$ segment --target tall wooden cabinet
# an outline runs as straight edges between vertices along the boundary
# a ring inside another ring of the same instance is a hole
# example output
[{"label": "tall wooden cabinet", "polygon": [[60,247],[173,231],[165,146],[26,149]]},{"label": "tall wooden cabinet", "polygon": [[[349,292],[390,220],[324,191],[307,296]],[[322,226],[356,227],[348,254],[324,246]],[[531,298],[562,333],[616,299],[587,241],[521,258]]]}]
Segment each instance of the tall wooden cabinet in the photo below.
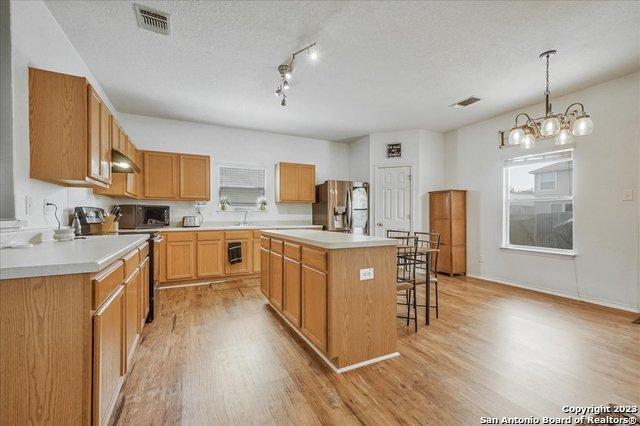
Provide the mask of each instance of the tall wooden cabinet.
[{"label": "tall wooden cabinet", "polygon": [[452,275],[458,274],[462,275],[466,274],[466,190],[444,190],[442,191],[434,191],[429,193],[429,215],[430,221],[429,228],[431,232],[439,233],[441,237],[440,252],[438,258],[438,271]]}]

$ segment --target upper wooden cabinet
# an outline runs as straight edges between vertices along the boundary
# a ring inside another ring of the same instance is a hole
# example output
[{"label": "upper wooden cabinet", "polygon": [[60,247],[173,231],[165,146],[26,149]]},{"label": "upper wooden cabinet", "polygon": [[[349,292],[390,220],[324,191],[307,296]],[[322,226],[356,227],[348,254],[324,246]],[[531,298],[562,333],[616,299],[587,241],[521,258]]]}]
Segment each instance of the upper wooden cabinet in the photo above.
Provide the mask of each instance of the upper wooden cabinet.
[{"label": "upper wooden cabinet", "polygon": [[167,199],[177,199],[179,195],[179,154],[151,151],[144,151],[144,164],[143,168],[145,172],[144,187],[144,198]]},{"label": "upper wooden cabinet", "polygon": [[180,173],[180,198],[194,200],[210,200],[210,160],[209,156],[181,154],[179,167]]},{"label": "upper wooden cabinet", "polygon": [[67,186],[107,186],[110,182],[111,123],[109,119],[110,114],[99,97],[84,78],[65,74],[30,68],[29,75],[30,177]]},{"label": "upper wooden cabinet", "polygon": [[281,162],[276,165],[276,202],[283,202],[311,203],[315,202],[315,166],[306,164],[288,163]]}]

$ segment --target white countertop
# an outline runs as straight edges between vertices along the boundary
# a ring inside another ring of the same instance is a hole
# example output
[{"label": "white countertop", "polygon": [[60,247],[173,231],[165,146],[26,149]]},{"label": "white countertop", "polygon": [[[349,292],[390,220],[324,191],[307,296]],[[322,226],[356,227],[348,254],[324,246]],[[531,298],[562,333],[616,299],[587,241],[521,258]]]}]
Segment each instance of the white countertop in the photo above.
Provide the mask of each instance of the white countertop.
[{"label": "white countertop", "polygon": [[254,230],[279,229],[322,229],[322,225],[289,225],[283,224],[261,225],[228,225],[208,224],[206,223],[198,227],[192,227],[172,226],[156,228],[124,229],[118,229],[119,234],[150,232],[177,232],[181,231],[185,232],[192,231],[210,231],[214,230],[219,231],[231,231]]},{"label": "white countertop", "polygon": [[106,235],[102,236],[89,236],[84,239],[79,239],[65,242],[49,241],[37,244],[30,248],[8,248],[0,250],[0,279],[26,278],[30,277],[98,272],[148,239],[148,235]]},{"label": "white countertop", "polygon": [[327,249],[340,249],[379,246],[396,246],[398,240],[382,237],[359,235],[335,232],[316,230],[266,230],[263,235],[277,237]]}]

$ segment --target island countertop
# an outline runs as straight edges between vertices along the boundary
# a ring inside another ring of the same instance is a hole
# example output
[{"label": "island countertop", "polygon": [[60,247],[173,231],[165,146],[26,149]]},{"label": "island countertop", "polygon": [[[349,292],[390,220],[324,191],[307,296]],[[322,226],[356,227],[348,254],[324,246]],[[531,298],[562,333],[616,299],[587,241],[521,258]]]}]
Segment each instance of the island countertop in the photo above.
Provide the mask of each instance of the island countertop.
[{"label": "island countertop", "polygon": [[269,224],[261,225],[257,224],[245,225],[231,225],[211,223],[206,222],[201,225],[196,227],[184,227],[180,225],[176,225],[164,227],[152,228],[126,229],[119,229],[117,233],[122,234],[148,232],[187,232],[210,231],[233,231],[256,230],[279,229],[322,229],[322,225],[290,224]]},{"label": "island countertop", "polygon": [[383,237],[360,235],[335,232],[316,230],[307,230],[264,230],[263,235],[277,238],[281,238],[327,249],[343,249],[364,247],[387,246],[393,246],[397,245],[397,240]]},{"label": "island countertop", "polygon": [[88,237],[65,242],[49,241],[37,244],[30,248],[8,248],[0,250],[0,279],[9,279],[98,272],[148,239],[148,235],[103,235]]}]

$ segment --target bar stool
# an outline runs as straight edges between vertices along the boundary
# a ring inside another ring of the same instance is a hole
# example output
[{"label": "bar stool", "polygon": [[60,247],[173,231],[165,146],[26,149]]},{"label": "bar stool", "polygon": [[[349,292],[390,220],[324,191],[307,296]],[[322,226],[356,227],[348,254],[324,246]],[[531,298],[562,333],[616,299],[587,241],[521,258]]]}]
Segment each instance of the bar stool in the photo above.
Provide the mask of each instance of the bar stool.
[{"label": "bar stool", "polygon": [[386,234],[387,238],[400,238],[409,237],[410,235],[410,231],[400,230],[386,230]]},{"label": "bar stool", "polygon": [[[417,239],[417,269],[425,271],[425,283],[417,282],[417,285],[425,284],[426,300],[424,305],[417,305],[425,308],[425,324],[429,325],[430,319],[430,308],[435,308],[436,312],[436,318],[439,318],[439,308],[438,285],[437,269],[441,235],[433,232],[413,232]],[[431,305],[430,300],[431,284],[434,284],[435,292],[435,305]]]},{"label": "bar stool", "polygon": [[[406,316],[397,315],[398,318],[406,319],[408,326],[413,319],[414,323],[414,328],[417,333],[417,306],[416,283],[417,237],[403,236],[401,237],[390,237],[398,240],[396,260],[396,278],[397,292],[405,292],[406,303],[397,302],[398,305],[407,305],[407,312]],[[413,317],[411,314],[411,308],[413,305]]]}]

